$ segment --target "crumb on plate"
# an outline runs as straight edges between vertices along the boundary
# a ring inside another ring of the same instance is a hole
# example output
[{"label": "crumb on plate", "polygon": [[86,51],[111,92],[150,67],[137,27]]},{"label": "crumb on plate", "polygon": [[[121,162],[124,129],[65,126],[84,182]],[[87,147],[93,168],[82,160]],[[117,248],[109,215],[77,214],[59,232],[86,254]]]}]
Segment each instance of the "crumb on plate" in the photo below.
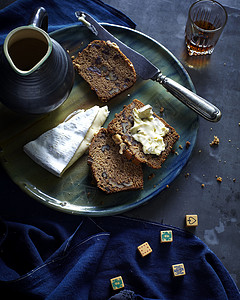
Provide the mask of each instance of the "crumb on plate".
[{"label": "crumb on plate", "polygon": [[188,140],[186,143],[186,148],[188,149],[190,146],[191,144]]}]

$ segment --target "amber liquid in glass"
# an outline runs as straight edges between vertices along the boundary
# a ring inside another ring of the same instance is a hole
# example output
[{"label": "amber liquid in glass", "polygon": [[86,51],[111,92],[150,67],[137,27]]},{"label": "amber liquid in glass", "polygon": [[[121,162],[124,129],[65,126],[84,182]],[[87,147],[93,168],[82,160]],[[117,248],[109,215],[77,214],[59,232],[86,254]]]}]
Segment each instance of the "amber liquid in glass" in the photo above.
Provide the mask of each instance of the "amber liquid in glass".
[{"label": "amber liquid in glass", "polygon": [[216,28],[211,22],[203,20],[198,20],[193,23],[199,28],[198,32],[193,35],[190,41],[186,36],[186,43],[189,51],[200,54],[211,54],[213,51],[214,47],[211,43],[211,37],[212,33],[204,32],[206,31],[201,31],[201,29],[206,30],[215,30]]}]

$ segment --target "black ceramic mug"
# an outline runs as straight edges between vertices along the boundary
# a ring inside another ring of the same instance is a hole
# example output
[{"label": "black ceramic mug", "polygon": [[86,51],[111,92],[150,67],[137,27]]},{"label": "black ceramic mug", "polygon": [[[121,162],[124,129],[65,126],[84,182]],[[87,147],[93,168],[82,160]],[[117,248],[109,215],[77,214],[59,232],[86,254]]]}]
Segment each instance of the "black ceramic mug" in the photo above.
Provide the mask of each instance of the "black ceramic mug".
[{"label": "black ceramic mug", "polygon": [[47,32],[48,24],[48,16],[46,11],[43,7],[39,7],[34,13],[29,26],[22,26],[15,29],[10,32],[5,39],[0,59],[0,91],[1,89],[0,98],[1,102],[9,108],[17,112],[35,114],[42,114],[52,111],[61,105],[68,97],[73,85],[74,79],[74,71],[72,61],[66,50],[57,42],[49,36]]}]

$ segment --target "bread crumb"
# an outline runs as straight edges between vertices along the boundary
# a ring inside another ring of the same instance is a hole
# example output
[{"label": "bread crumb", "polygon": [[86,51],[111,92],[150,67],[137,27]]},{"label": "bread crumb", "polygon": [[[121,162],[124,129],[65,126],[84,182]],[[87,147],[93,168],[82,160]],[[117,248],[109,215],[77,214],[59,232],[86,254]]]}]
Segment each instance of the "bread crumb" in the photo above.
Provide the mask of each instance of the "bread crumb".
[{"label": "bread crumb", "polygon": [[182,145],[179,145],[179,148],[182,149],[183,149]]},{"label": "bread crumb", "polygon": [[161,107],[160,109],[160,113],[163,113],[164,111],[164,107]]},{"label": "bread crumb", "polygon": [[222,182],[222,177],[218,176],[217,179],[218,182]]},{"label": "bread crumb", "polygon": [[169,185],[166,185],[166,188],[169,188]]},{"label": "bread crumb", "polygon": [[217,136],[214,136],[214,138],[212,142],[211,141],[210,146],[218,145],[220,140],[219,139]]},{"label": "bread crumb", "polygon": [[233,178],[233,182],[236,182],[236,178]]},{"label": "bread crumb", "polygon": [[186,148],[188,149],[190,146],[191,144],[188,140],[186,143]]},{"label": "bread crumb", "polygon": [[148,176],[149,181],[150,180],[156,176],[154,175],[156,174],[152,173]]},{"label": "bread crumb", "polygon": [[205,184],[202,184],[201,187],[204,188],[205,186]]},{"label": "bread crumb", "polygon": [[188,178],[190,175],[190,173],[186,173],[185,176],[185,178]]}]

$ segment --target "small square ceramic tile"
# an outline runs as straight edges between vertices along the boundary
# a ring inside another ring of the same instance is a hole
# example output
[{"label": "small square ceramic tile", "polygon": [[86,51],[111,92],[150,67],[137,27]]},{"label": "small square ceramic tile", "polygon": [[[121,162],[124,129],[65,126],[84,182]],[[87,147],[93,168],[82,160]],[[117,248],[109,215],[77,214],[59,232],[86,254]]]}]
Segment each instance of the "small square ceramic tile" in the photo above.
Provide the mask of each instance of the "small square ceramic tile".
[{"label": "small square ceramic tile", "polygon": [[110,280],[113,290],[117,290],[122,288],[124,287],[124,283],[122,278],[123,277],[119,276],[111,279]]},{"label": "small square ceramic tile", "polygon": [[141,245],[139,247],[138,245],[138,249],[140,253],[142,256],[143,257],[151,253],[152,251],[152,250],[149,244],[147,243],[149,242],[146,242]]},{"label": "small square ceramic tile", "polygon": [[196,215],[186,215],[186,226],[189,227],[194,226],[198,226],[198,216]]},{"label": "small square ceramic tile", "polygon": [[186,275],[185,268],[183,263],[178,264],[172,265],[172,268],[174,277],[176,277]]},{"label": "small square ceramic tile", "polygon": [[167,230],[169,231],[161,231],[160,234],[161,243],[170,242],[174,241],[173,240],[173,237],[172,230]]}]

